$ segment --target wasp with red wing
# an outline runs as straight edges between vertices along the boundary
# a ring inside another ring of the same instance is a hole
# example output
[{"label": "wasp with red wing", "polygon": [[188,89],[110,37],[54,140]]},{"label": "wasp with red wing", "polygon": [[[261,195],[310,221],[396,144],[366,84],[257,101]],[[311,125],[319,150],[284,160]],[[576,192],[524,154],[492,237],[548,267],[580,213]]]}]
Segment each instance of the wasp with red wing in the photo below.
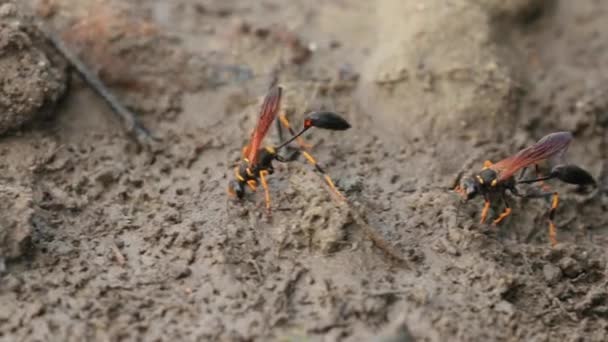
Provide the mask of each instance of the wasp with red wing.
[{"label": "wasp with red wing", "polygon": [[[525,195],[518,192],[516,185],[524,183],[536,183],[555,178],[567,183],[579,185],[595,185],[595,181],[589,173],[578,166],[564,163],[563,156],[573,138],[571,132],[557,132],[545,136],[536,143],[524,149],[513,155],[493,164],[487,160],[482,170],[470,177],[464,178],[461,183],[456,189],[463,197],[467,201],[479,195],[483,196],[485,201],[481,216],[481,223],[485,222],[490,206],[490,199],[498,194],[502,199],[505,205],[505,209],[493,222],[494,226],[511,214],[511,208],[506,197],[507,191],[516,196],[523,197],[552,197],[551,206],[548,213],[549,229],[549,239],[552,246],[557,243],[555,225],[553,221],[556,209],[559,202],[559,193],[548,191],[534,195]],[[552,166],[550,173],[546,176],[528,180],[516,180],[514,176],[518,171],[522,170],[522,177],[528,167],[534,166],[538,173],[538,164],[547,160]]]},{"label": "wasp with red wing", "polygon": [[[247,186],[254,192],[260,182],[265,192],[266,209],[270,213],[270,195],[267,180],[268,175],[274,173],[273,161],[286,162],[294,160],[300,154],[295,154],[290,158],[283,158],[278,152],[313,127],[332,130],[347,130],[351,125],[343,118],[334,112],[314,112],[307,115],[304,120],[303,128],[297,133],[292,130],[285,116],[281,113],[280,118],[281,123],[286,126],[292,135],[289,139],[278,146],[272,146],[260,147],[272,123],[279,114],[281,107],[282,87],[274,87],[267,93],[261,108],[261,113],[256,127],[251,136],[250,142],[243,150],[244,157],[239,166],[235,168],[235,180],[230,181],[227,193],[239,199],[243,197]],[[333,181],[325,171],[307,151],[300,148],[300,152],[315,169],[320,172],[333,192],[343,199],[345,198],[336,188]]]}]

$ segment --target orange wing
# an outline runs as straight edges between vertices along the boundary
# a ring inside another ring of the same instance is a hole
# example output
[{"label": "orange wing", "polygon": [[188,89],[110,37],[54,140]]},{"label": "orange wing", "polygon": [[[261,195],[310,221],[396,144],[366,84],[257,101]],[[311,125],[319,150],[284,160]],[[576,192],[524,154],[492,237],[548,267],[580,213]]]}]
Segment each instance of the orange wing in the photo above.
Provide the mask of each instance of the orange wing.
[{"label": "orange wing", "polygon": [[505,181],[515,174],[518,170],[551,158],[560,158],[566,150],[572,139],[572,134],[569,132],[556,132],[548,135],[540,139],[537,143],[522,150],[510,157],[504,159],[489,167],[499,173],[498,182]]},{"label": "orange wing", "polygon": [[282,93],[282,87],[275,87],[267,94],[262,105],[260,117],[256,127],[251,136],[250,142],[246,149],[246,152],[250,165],[256,165],[258,155],[258,151],[262,142],[277,114],[280,108],[280,104]]}]

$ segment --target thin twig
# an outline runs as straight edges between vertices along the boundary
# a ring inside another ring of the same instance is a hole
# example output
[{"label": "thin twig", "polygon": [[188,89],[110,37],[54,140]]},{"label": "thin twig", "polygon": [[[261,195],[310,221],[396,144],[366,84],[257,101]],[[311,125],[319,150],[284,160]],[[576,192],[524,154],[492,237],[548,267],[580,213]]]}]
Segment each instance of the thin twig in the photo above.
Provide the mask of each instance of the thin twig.
[{"label": "thin twig", "polygon": [[351,209],[351,213],[355,222],[361,227],[365,235],[371,240],[374,245],[378,248],[390,259],[399,264],[409,267],[407,261],[400,254],[378,233],[376,229],[369,224],[360,214],[356,207],[349,205]]},{"label": "thin twig", "polygon": [[101,97],[122,122],[128,133],[132,134],[136,138],[138,142],[145,144],[154,139],[151,134],[139,121],[136,114],[124,106],[99,78],[98,76],[87,67],[83,61],[66,46],[63,40],[40,23],[36,23],[39,29],[58,52],[62,55],[81,77],[87,85],[88,85]]}]

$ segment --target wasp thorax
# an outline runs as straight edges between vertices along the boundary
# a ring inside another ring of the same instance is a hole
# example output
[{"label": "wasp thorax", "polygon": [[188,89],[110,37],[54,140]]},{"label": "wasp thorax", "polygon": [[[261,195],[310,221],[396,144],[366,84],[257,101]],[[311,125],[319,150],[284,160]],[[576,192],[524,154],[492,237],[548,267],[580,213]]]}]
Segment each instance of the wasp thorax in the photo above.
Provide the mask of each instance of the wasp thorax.
[{"label": "wasp thorax", "polygon": [[491,169],[485,169],[478,173],[475,177],[477,181],[480,185],[487,186],[494,186],[496,185],[497,175],[496,171],[495,171]]}]

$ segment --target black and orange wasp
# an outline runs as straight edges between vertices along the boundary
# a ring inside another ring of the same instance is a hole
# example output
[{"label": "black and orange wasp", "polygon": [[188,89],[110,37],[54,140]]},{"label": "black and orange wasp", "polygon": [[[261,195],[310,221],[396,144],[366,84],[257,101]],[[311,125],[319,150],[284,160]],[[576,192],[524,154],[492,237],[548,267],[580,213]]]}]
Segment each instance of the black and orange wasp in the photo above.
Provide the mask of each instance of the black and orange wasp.
[{"label": "black and orange wasp", "polygon": [[[264,189],[265,195],[266,209],[270,214],[270,195],[267,180],[268,175],[274,173],[273,161],[288,162],[295,160],[299,154],[303,155],[308,162],[314,166],[316,170],[322,174],[326,182],[333,192],[337,194],[339,198],[345,199],[327,173],[317,162],[314,157],[303,148],[304,143],[299,140],[301,135],[313,127],[332,130],[345,130],[351,127],[345,119],[333,112],[313,112],[306,115],[303,123],[303,127],[297,134],[291,127],[284,113],[279,114],[281,107],[282,87],[274,86],[266,96],[261,107],[261,113],[256,127],[252,133],[249,144],[243,148],[243,159],[234,171],[236,179],[229,182],[228,187],[229,194],[240,199],[244,196],[246,185],[255,192],[260,182]],[[287,128],[292,136],[278,146],[272,146],[260,147],[272,123],[278,115],[280,123]],[[277,152],[295,140],[300,144],[299,153],[295,153],[287,158],[282,156]]]},{"label": "black and orange wasp", "polygon": [[[505,205],[504,211],[493,221],[494,226],[498,224],[511,214],[511,208],[506,196],[507,189],[513,195],[521,197],[551,198],[551,205],[548,213],[549,229],[549,239],[552,246],[557,243],[554,219],[555,212],[559,202],[559,196],[557,192],[544,190],[540,193],[532,194],[521,194],[516,187],[517,184],[528,183],[541,183],[546,180],[555,178],[567,183],[583,186],[596,184],[594,178],[585,170],[575,165],[565,163],[563,157],[574,136],[569,132],[557,132],[546,135],[536,143],[496,163],[486,161],[482,170],[470,177],[464,178],[455,190],[467,201],[479,195],[483,196],[485,201],[481,216],[481,223],[485,222],[490,206],[490,200],[497,195],[501,197]],[[551,167],[549,175],[539,176],[539,166],[540,162],[548,162]],[[523,179],[527,168],[531,166],[535,167],[537,175],[535,179]],[[520,177],[516,180],[514,176],[520,170],[522,170]]]}]

